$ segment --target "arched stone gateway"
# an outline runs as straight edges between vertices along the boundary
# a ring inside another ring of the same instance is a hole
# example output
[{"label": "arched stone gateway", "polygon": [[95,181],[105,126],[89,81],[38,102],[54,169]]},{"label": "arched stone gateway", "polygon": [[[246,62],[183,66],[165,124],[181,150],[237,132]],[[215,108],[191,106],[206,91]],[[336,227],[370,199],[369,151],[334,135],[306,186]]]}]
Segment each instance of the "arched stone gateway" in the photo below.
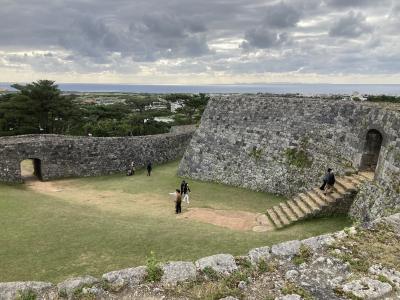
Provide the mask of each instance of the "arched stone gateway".
[{"label": "arched stone gateway", "polygon": [[383,138],[382,134],[376,129],[372,129],[367,132],[366,139],[364,147],[364,150],[361,161],[360,170],[365,171],[370,171],[374,172],[377,166],[380,154]]},{"label": "arched stone gateway", "polygon": [[28,158],[30,159],[25,159],[21,161],[20,166],[21,170],[21,177],[23,181],[28,180],[42,180],[42,173],[41,168],[42,168],[41,164],[41,160],[37,158]]}]

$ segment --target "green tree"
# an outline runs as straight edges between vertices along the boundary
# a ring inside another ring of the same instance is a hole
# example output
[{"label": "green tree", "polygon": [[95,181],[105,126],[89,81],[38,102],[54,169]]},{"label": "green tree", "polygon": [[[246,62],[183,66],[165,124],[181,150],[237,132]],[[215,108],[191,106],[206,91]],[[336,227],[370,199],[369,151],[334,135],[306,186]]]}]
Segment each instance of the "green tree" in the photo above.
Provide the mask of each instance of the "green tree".
[{"label": "green tree", "polygon": [[136,110],[142,113],[145,111],[145,107],[152,103],[156,99],[151,99],[153,98],[146,96],[148,97],[131,97],[126,100],[126,104],[130,110]]},{"label": "green tree", "polygon": [[72,121],[78,119],[78,108],[74,103],[72,97],[68,97],[62,96],[58,86],[54,84],[54,81],[46,80],[41,80],[25,85],[16,84],[11,86],[19,92],[2,98],[0,102],[0,116],[3,135],[8,134],[45,133],[64,133],[70,130],[73,125]]},{"label": "green tree", "polygon": [[199,121],[209,100],[209,96],[205,94],[200,93],[199,95],[193,95],[189,98],[185,99],[183,102],[183,107],[179,108],[177,112],[184,115],[187,120],[189,124],[196,123]]}]

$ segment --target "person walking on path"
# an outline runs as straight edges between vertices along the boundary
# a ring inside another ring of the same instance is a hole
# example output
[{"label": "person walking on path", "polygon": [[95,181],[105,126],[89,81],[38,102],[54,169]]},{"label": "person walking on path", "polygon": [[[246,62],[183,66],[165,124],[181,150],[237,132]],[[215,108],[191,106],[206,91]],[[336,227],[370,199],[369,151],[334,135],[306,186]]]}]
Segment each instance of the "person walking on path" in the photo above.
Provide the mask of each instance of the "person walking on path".
[{"label": "person walking on path", "polygon": [[329,168],[327,173],[326,176],[326,183],[324,193],[324,195],[326,195],[331,193],[334,186],[336,179],[335,181],[335,176],[332,170],[332,169]]},{"label": "person walking on path", "polygon": [[175,193],[170,193],[170,195],[175,195],[175,210],[176,214],[182,213],[181,212],[181,204],[182,200],[181,191],[178,189],[176,189]]},{"label": "person walking on path", "polygon": [[148,161],[147,168],[147,176],[151,176],[152,166],[152,165],[151,161]]}]

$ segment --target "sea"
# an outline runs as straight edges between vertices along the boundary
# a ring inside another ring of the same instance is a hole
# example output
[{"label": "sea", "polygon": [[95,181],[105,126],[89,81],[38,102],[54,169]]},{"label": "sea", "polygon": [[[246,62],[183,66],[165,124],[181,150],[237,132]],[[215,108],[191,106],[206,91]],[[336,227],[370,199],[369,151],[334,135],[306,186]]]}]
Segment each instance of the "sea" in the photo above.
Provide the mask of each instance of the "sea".
[{"label": "sea", "polygon": [[[224,94],[229,93],[261,93],[284,94],[300,94],[308,96],[315,95],[334,95],[338,94],[345,95],[350,95],[355,93],[371,95],[380,95],[382,94],[394,96],[400,96],[400,84],[300,84],[294,83],[254,84],[227,84],[205,85],[150,85],[128,84],[106,84],[84,83],[59,83],[58,85],[61,90],[65,92],[74,92],[85,93],[89,92],[106,93],[154,93],[158,94],[173,93],[205,93],[216,94],[220,93]],[[0,90],[13,90],[10,86],[13,83],[0,83]]]}]

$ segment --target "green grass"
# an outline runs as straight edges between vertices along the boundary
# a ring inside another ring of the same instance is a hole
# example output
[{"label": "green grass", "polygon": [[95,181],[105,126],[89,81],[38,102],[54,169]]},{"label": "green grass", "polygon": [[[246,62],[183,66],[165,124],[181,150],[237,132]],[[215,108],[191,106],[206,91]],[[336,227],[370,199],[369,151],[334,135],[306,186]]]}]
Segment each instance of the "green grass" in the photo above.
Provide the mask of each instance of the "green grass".
[{"label": "green grass", "polygon": [[[89,274],[96,276],[108,271],[146,264],[146,259],[152,250],[160,261],[175,260],[194,260],[203,256],[219,253],[244,254],[251,248],[293,239],[300,239],[323,233],[337,230],[349,225],[349,221],[342,217],[319,219],[303,222],[283,230],[265,233],[241,232],[182,218],[178,220],[175,215],[172,198],[168,193],[174,191],[182,179],[176,176],[177,162],[155,167],[152,177],[147,177],[141,169],[133,178],[120,175],[72,179],[54,182],[54,184],[64,186],[65,190],[59,192],[43,193],[33,191],[28,186],[0,184],[0,281],[39,280],[58,282],[70,276]],[[191,207],[204,207],[262,212],[284,199],[270,194],[253,192],[243,189],[217,184],[200,182],[189,180],[192,191],[191,198]]]}]

